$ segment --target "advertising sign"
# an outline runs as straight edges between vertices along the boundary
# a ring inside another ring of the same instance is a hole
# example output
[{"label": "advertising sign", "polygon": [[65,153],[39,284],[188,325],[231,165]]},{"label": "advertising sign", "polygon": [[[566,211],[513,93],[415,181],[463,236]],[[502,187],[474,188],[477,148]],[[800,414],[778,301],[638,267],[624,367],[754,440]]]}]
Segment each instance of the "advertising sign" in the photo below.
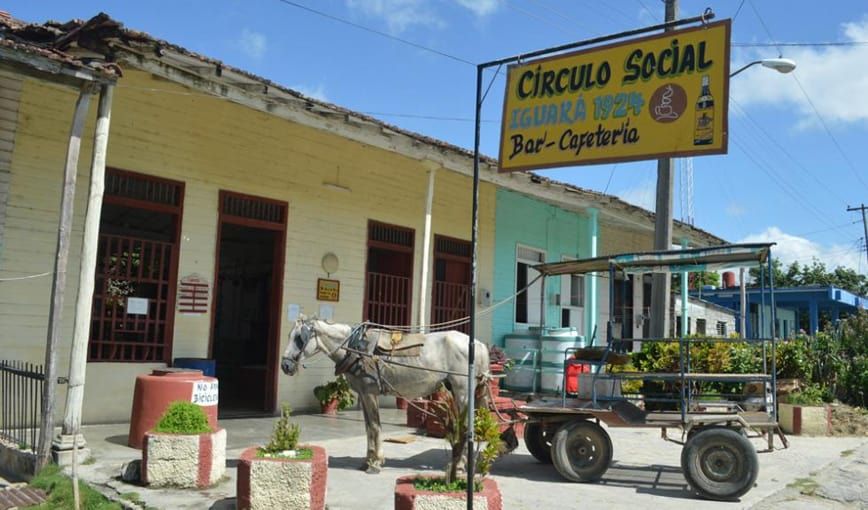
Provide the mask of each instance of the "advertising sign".
[{"label": "advertising sign", "polygon": [[508,70],[501,135],[500,172],[669,157],[727,153],[730,21],[724,21],[513,65]]}]

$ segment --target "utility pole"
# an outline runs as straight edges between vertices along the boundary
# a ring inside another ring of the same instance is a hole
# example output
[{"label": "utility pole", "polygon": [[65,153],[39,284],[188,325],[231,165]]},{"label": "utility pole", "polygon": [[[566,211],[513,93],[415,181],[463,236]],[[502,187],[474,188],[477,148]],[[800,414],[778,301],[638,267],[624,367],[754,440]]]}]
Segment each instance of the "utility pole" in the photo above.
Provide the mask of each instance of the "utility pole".
[{"label": "utility pole", "polygon": [[[674,160],[669,157],[658,159],[656,197],[654,250],[670,250],[673,231],[673,199],[674,177]],[[651,338],[662,338],[667,336],[668,312],[670,281],[668,274],[654,273],[652,279],[652,289],[650,317],[651,321]],[[675,21],[678,15],[678,0],[665,0],[665,22]],[[674,28],[667,28],[666,31],[670,31]]]},{"label": "utility pole", "polygon": [[848,207],[846,211],[861,211],[862,215],[863,222],[863,226],[865,238],[866,250],[866,259],[868,259],[868,217],[866,217],[866,212],[867,209],[863,202],[860,207]]}]

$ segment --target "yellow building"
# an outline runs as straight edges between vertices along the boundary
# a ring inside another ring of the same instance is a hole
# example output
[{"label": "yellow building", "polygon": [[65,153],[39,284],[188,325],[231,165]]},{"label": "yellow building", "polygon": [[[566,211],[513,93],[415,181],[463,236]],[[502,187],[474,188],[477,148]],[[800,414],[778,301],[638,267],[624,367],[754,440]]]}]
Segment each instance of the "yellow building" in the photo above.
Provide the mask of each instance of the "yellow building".
[{"label": "yellow building", "polygon": [[[59,49],[70,57],[112,54],[123,73],[114,91],[89,343],[83,417],[87,423],[128,420],[135,377],[184,357],[216,359],[222,412],[272,412],[281,401],[303,409],[313,406],[312,387],[333,377],[331,363],[321,356],[292,379],[279,374],[278,362],[294,317],[299,313],[329,317],[348,324],[368,320],[386,324],[433,323],[464,316],[469,278],[472,156],[464,150],[301,95],[259,78],[98,17],[88,22]],[[7,54],[0,51],[0,144],[0,183],[8,190],[0,199],[0,309],[2,358],[40,362],[44,355],[51,277],[16,279],[52,271],[70,122],[78,91],[68,85],[19,73]],[[485,160],[480,194],[479,289],[493,289],[496,190],[504,187],[580,213],[590,208],[601,209],[601,248],[641,245],[653,227],[649,214],[610,197],[523,175],[514,177],[497,175],[495,161]],[[89,170],[82,162],[79,167],[58,367],[63,374],[68,368]],[[82,145],[81,162],[90,161],[95,110],[92,106]],[[682,226],[680,235],[688,235],[698,244],[716,243],[717,237]],[[488,341],[492,329],[489,317],[478,321],[477,337]]]}]

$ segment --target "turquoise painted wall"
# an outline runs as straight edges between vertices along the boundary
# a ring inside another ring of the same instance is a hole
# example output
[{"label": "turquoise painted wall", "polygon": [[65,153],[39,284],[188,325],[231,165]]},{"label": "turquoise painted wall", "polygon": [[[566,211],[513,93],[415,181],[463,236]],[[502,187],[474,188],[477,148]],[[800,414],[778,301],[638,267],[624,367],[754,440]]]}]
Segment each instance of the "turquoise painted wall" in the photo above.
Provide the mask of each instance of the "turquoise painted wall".
[{"label": "turquoise painted wall", "polygon": [[[516,249],[519,244],[545,251],[547,262],[560,261],[565,256],[582,258],[588,256],[588,217],[553,206],[542,201],[508,190],[498,189],[496,203],[494,288],[492,292],[492,305],[511,296],[515,291],[515,279]],[[503,336],[515,330],[515,307],[514,302],[502,306],[495,311],[492,320],[492,343],[503,346]],[[560,277],[546,279],[546,325],[560,326],[560,308],[554,304],[553,295],[560,292]]]}]

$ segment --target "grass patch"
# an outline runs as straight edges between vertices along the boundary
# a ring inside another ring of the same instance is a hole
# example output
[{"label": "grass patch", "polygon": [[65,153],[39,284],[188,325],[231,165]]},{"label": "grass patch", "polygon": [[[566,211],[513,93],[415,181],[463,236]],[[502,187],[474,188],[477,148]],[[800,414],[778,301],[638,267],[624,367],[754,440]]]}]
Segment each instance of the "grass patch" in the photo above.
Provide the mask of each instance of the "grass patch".
[{"label": "grass patch", "polygon": [[851,456],[854,452],[855,454],[855,450],[851,449],[849,449],[841,452],[840,456],[844,458]]},{"label": "grass patch", "polygon": [[135,504],[142,506],[144,502],[141,497],[137,492],[129,492],[120,494],[120,498]]},{"label": "grass patch", "polygon": [[[50,510],[74,508],[72,480],[64,474],[57,465],[49,465],[40,472],[38,476],[32,479],[30,485],[35,488],[42,489],[48,493],[48,499],[43,504],[30,508],[30,510]],[[101,494],[80,480],[79,484],[82,510],[122,510],[122,505],[109,500]]]},{"label": "grass patch", "polygon": [[313,455],[313,450],[309,448],[304,448],[296,449],[296,456],[292,457],[288,457],[273,453],[270,453],[261,448],[257,449],[257,458],[268,458],[292,460],[310,460]]},{"label": "grass patch", "polygon": [[[424,477],[417,478],[413,481],[415,489],[420,490],[445,493],[448,492],[466,492],[467,488],[466,479],[455,480],[451,483],[447,483],[444,477]],[[479,481],[474,481],[474,491],[482,491],[482,486]]]},{"label": "grass patch", "polygon": [[787,485],[789,487],[797,489],[800,493],[804,495],[813,496],[819,487],[819,485],[816,481],[811,478],[800,478]]},{"label": "grass patch", "polygon": [[97,460],[95,456],[91,455],[88,459],[81,463],[81,465],[91,465],[95,464]]}]

